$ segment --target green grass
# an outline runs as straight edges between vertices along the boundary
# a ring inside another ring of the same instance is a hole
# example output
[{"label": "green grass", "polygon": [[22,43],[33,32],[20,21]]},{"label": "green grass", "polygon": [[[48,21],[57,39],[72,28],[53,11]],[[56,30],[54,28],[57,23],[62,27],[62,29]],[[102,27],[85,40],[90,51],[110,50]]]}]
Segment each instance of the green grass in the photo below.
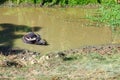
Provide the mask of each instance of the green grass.
[{"label": "green grass", "polygon": [[107,3],[108,2],[106,2],[101,5],[100,6],[95,12],[89,12],[91,13],[87,14],[87,18],[91,20],[92,21],[97,23],[97,25],[99,25],[103,24],[103,26],[107,26],[110,27],[110,28],[112,32],[112,37],[113,41],[111,42],[116,43],[116,41],[115,40],[118,35],[119,35],[120,31],[119,32],[120,26],[120,14],[119,16],[120,12],[120,5],[114,2],[115,1],[111,1]]},{"label": "green grass", "polygon": [[120,27],[120,14],[119,16],[120,12],[120,5],[116,3],[115,4],[112,0],[111,2],[102,4],[100,8],[95,12],[93,13],[95,14],[89,15],[88,13],[88,18],[92,20],[100,23],[109,25],[112,30],[115,31],[117,27]]}]

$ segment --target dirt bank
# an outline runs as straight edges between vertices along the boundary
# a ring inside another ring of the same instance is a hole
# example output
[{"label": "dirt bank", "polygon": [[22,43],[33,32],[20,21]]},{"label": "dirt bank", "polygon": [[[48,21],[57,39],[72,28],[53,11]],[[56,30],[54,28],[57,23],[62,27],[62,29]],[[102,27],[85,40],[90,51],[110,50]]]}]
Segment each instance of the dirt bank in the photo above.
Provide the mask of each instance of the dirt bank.
[{"label": "dirt bank", "polygon": [[[111,44],[109,45],[105,45],[91,46],[79,47],[81,48],[67,50],[55,52],[47,53],[49,54],[41,55],[40,53],[34,52],[27,50],[16,48],[12,49],[8,49],[8,51],[7,52],[3,54],[2,51],[0,57],[1,57],[0,64],[1,62],[1,66],[11,66],[20,67],[29,65],[34,64],[42,64],[47,60],[48,60],[52,58],[57,58],[55,57],[63,59],[67,58],[67,55],[76,54],[88,54],[97,53],[102,55],[106,54],[110,55],[114,55],[115,53],[119,53],[120,51],[120,44]],[[8,55],[3,55],[6,54]]]}]

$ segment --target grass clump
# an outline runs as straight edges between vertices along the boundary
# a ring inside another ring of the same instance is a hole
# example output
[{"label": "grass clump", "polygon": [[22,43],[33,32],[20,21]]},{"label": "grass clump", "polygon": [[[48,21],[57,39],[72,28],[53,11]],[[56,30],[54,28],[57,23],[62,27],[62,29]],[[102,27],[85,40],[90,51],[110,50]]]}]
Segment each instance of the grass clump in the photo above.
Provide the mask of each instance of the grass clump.
[{"label": "grass clump", "polygon": [[106,2],[103,4],[101,6],[97,11],[97,12],[94,13],[96,14],[88,16],[88,18],[92,20],[97,22],[106,24],[110,26],[113,31],[114,31],[116,27],[120,27],[120,14],[119,16],[120,12],[120,5],[118,4],[114,1],[111,1],[107,3]]}]

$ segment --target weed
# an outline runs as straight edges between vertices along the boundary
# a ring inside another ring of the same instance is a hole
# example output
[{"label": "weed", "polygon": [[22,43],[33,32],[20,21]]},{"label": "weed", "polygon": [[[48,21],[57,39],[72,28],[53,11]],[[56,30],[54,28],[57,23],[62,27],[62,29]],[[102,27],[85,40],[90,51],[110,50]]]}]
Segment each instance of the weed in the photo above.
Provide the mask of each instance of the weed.
[{"label": "weed", "polygon": [[95,15],[91,15],[91,18],[89,15],[89,19],[93,20],[94,21],[101,22],[99,23],[104,23],[110,26],[112,30],[113,31],[114,31],[116,27],[120,27],[120,14],[119,16],[120,12],[120,5],[115,3],[116,2],[111,1],[108,3],[102,4],[100,8],[99,8],[97,12],[95,12]]}]

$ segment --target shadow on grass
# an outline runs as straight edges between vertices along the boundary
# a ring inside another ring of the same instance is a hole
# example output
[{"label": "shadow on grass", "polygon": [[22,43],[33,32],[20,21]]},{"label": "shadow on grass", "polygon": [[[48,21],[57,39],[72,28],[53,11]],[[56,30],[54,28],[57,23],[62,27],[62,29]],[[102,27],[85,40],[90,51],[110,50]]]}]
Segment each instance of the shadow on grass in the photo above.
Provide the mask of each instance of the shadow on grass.
[{"label": "shadow on grass", "polygon": [[62,59],[64,60],[62,61],[70,61],[78,59],[75,57],[66,57]]},{"label": "shadow on grass", "polygon": [[0,4],[2,4],[6,2],[7,1],[9,0],[0,0]]},{"label": "shadow on grass", "polygon": [[17,39],[22,38],[23,34],[15,34],[18,32],[23,33],[24,32],[28,32],[33,31],[31,30],[37,31],[41,29],[41,27],[36,27],[38,26],[32,27],[32,30],[31,27],[24,25],[19,25],[7,23],[3,23],[1,24],[0,25],[0,52],[5,55],[9,55],[7,53],[9,49],[12,49],[14,44],[14,40]]}]

